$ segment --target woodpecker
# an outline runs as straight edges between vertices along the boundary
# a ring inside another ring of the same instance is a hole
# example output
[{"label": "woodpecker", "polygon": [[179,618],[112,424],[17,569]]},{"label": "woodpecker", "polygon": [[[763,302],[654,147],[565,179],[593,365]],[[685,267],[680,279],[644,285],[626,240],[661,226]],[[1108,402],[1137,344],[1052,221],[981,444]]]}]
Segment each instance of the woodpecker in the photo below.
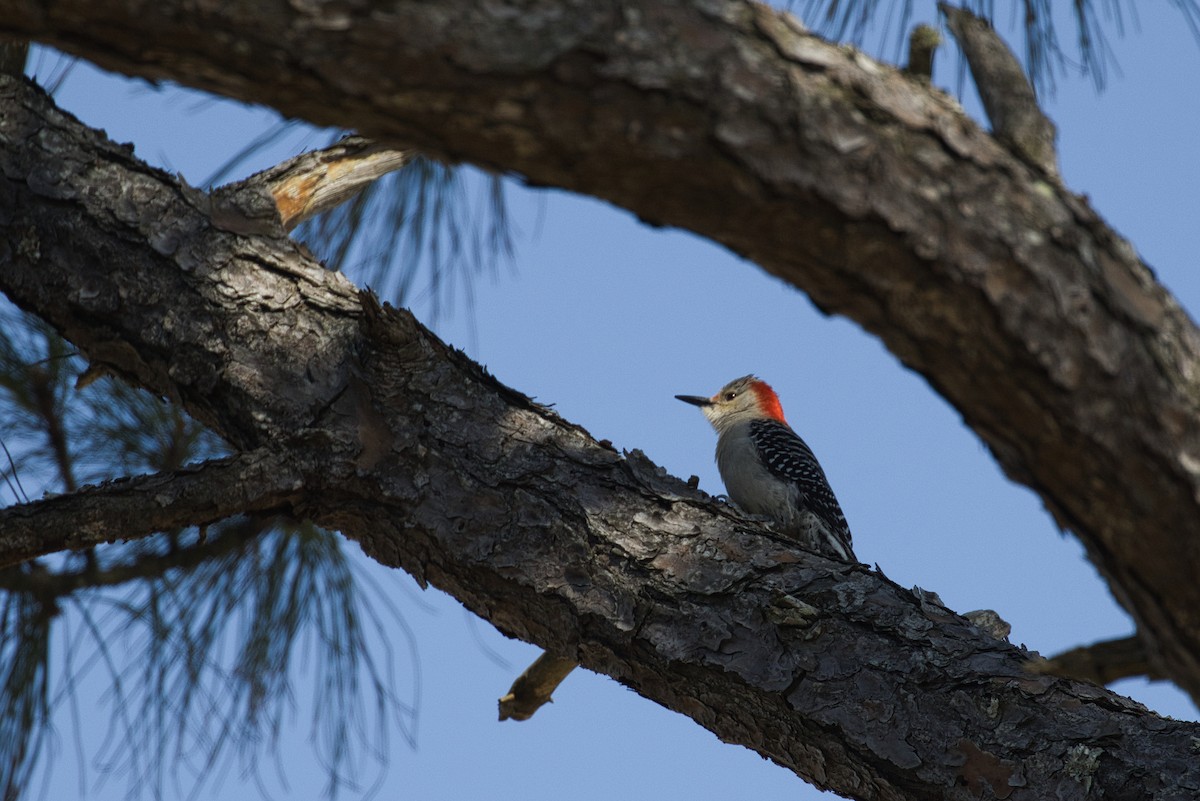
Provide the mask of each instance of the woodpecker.
[{"label": "woodpecker", "polygon": [[710,398],[677,394],[677,399],[699,407],[717,432],[716,461],[729,497],[746,513],[770,518],[777,529],[823,554],[847,561],[857,561],[852,549],[851,534],[843,513],[821,467],[809,446],[786,422],[778,396],[770,386],[751,374],[732,381]]}]

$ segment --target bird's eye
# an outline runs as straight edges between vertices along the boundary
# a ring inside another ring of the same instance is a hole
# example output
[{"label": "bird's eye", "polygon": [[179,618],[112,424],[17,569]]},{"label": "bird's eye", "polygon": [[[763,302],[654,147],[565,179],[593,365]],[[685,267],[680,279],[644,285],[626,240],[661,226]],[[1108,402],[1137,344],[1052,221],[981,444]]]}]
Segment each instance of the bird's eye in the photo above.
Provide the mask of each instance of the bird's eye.
[{"label": "bird's eye", "polygon": [[736,398],[737,394],[736,392],[730,391],[725,394],[724,400],[731,401]]}]

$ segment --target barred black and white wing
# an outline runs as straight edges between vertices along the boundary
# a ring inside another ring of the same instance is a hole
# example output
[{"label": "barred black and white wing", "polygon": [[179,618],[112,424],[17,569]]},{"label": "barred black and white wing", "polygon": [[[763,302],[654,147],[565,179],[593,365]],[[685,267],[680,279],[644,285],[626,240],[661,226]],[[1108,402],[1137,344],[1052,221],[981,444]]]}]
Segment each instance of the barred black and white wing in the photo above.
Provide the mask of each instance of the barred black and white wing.
[{"label": "barred black and white wing", "polygon": [[849,561],[857,561],[852,549],[852,536],[841,508],[818,461],[809,446],[787,424],[771,419],[758,419],[750,423],[749,434],[766,468],[773,476],[796,487],[796,516],[790,525],[813,546],[823,553]]}]

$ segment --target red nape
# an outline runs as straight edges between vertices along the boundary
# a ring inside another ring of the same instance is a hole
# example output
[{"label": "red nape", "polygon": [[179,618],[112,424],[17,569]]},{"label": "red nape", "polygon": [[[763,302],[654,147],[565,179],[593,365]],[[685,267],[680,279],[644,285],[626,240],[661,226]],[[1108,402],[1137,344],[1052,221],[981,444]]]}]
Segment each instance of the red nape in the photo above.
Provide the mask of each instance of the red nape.
[{"label": "red nape", "polygon": [[757,399],[760,409],[770,418],[786,423],[783,411],[778,396],[770,386],[761,380],[755,380],[751,385]]}]

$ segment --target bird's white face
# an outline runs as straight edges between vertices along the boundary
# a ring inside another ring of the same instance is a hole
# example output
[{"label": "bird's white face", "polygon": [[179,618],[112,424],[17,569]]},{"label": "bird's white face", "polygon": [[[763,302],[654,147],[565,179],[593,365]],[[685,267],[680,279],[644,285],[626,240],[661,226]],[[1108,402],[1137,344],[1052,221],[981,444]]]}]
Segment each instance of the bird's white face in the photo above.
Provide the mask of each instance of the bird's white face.
[{"label": "bird's white face", "polygon": [[699,407],[716,430],[720,432],[743,420],[753,419],[762,416],[756,395],[752,387],[754,376],[746,376],[730,382],[710,398],[694,396],[676,396],[680,399]]},{"label": "bird's white face", "polygon": [[730,382],[711,398],[711,404],[703,408],[705,414],[712,422],[720,418],[745,412],[752,413],[756,411],[758,406],[758,400],[752,389],[753,376],[746,376]]}]

